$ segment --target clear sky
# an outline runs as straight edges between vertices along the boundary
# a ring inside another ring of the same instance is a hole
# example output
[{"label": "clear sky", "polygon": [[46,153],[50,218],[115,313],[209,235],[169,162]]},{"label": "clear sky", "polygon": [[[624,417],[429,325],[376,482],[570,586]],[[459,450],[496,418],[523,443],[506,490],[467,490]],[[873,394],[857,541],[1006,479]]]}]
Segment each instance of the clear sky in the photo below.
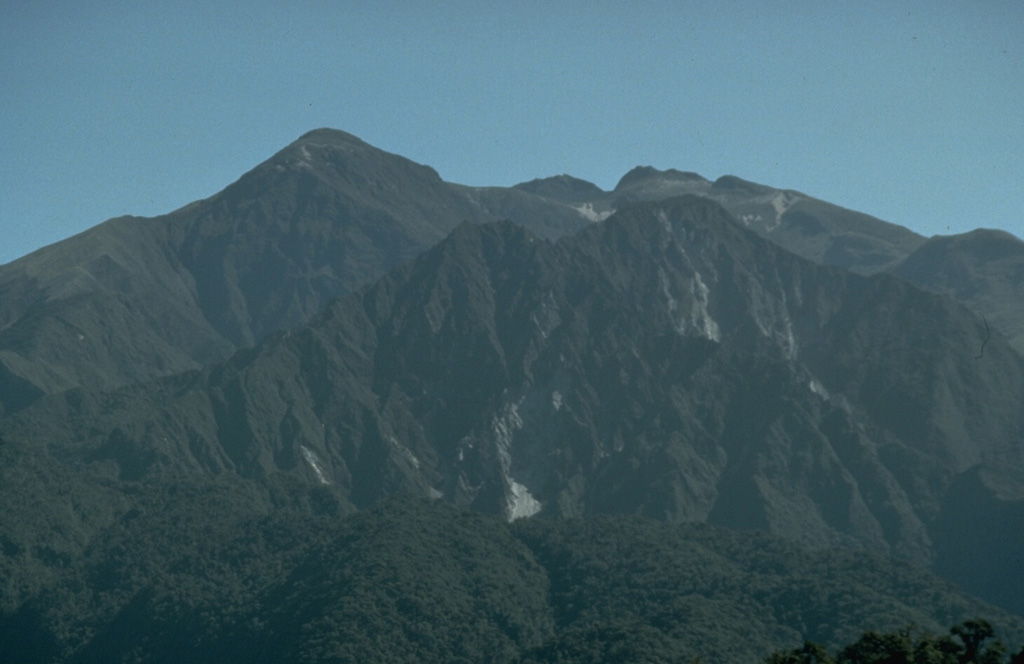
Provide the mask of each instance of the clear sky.
[{"label": "clear sky", "polygon": [[506,185],[566,172],[609,189],[636,164],[695,171],[712,180],[726,173],[782,188],[791,188],[931,235],[995,226],[1024,237],[1024,3],[1019,0],[951,1],[607,2],[435,2],[179,1],[163,2],[0,0],[0,264],[120,214],[155,216],[217,192],[308,130],[324,126],[343,129],[382,149],[434,166],[445,180],[474,185]]}]

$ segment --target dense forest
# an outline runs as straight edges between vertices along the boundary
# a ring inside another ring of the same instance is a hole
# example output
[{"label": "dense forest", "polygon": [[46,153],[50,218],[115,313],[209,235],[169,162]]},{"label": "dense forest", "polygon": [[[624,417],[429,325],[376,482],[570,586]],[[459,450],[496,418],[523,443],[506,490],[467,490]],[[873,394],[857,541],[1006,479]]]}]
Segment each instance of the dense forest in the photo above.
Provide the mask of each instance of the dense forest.
[{"label": "dense forest", "polygon": [[884,633],[869,631],[853,642],[833,653],[818,643],[806,642],[802,647],[784,652],[776,652],[766,660],[766,664],[996,664],[1004,663],[1021,664],[1024,660],[1024,647],[1010,656],[1006,644],[998,638],[991,624],[983,619],[971,619],[950,628],[948,634],[937,635],[911,628],[904,628]]},{"label": "dense forest", "polygon": [[[437,501],[402,496],[353,515],[328,492],[284,484],[264,493],[235,479],[196,477],[141,489],[132,508],[80,552],[67,551],[64,563],[48,564],[47,557],[61,554],[28,548],[2,558],[5,588],[29,588],[27,602],[6,602],[0,618],[0,662],[396,662],[679,662],[752,662],[791,648],[772,661],[809,661],[801,642],[824,643],[814,653],[841,648],[869,629],[913,640],[917,632],[892,632],[913,624],[931,634],[983,615],[1010,644],[1024,641],[1024,620],[962,594],[930,574],[880,556],[846,550],[813,550],[764,534],[744,534],[704,525],[672,525],[651,520],[611,516],[576,520],[532,519],[512,523]],[[983,632],[961,632],[935,646],[943,654],[961,657],[947,645]],[[12,578],[13,570],[43,570],[37,578]],[[986,640],[986,658],[1009,653]],[[961,658],[918,661],[974,661]]]}]

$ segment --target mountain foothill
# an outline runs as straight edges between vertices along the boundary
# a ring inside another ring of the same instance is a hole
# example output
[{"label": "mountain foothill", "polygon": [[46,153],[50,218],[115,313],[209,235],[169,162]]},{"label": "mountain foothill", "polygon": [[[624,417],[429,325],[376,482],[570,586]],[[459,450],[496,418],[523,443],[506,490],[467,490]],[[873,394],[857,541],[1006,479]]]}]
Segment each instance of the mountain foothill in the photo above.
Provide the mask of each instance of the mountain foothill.
[{"label": "mountain foothill", "polygon": [[1024,242],[998,230],[934,238],[808,196],[726,176],[712,182],[694,173],[637,166],[611,192],[565,174],[508,187],[472,187],[445,182],[436,172],[337,130],[309,132],[214,196],[157,218],[118,217],[0,268],[0,660],[37,662],[235,660],[328,661],[750,661],[812,640],[836,648],[866,630],[941,629],[982,615],[1015,645],[1024,640],[1024,308]]}]

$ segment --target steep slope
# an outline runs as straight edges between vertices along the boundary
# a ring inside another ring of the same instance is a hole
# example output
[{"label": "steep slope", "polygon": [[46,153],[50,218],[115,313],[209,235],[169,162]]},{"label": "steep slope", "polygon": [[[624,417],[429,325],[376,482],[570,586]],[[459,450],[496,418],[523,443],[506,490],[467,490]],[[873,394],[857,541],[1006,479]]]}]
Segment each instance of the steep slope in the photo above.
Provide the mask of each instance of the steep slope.
[{"label": "steep slope", "polygon": [[119,218],[0,267],[0,415],[20,409],[42,395],[81,385],[111,387],[197,367],[218,360],[274,331],[294,327],[321,310],[326,302],[376,278],[440,240],[462,220],[482,221],[491,218],[429,168],[376,149],[341,131],[319,130],[307,134],[215,196],[156,219]]},{"label": "steep slope", "polygon": [[83,384],[104,388],[168,373],[175,373],[226,357],[235,347],[210,327],[195,299],[195,279],[176,258],[161,226],[147,220],[120,217],[0,268],[0,414],[19,409],[45,393],[52,393]]},{"label": "steep slope", "polygon": [[[1024,419],[1018,406],[1024,390],[1024,363],[998,335],[987,341],[983,321],[947,298],[931,295],[891,276],[861,277],[795,257],[737,225],[720,206],[703,198],[686,197],[626,207],[605,222],[551,245],[512,223],[461,226],[441,244],[367,289],[335,302],[310,325],[237,354],[227,364],[139,388],[106,394],[81,390],[45,400],[0,424],[0,438],[43,444],[84,472],[122,481],[143,481],[190,472],[230,472],[258,480],[284,471],[329,488],[360,509],[398,492],[437,496],[511,519],[540,512],[563,516],[615,512],[640,513],[671,521],[704,521],[742,529],[762,529],[814,546],[842,545],[883,551],[929,565],[965,518],[947,498],[976,469],[1008,506],[1024,498]],[[952,577],[973,563],[946,556]]]},{"label": "steep slope", "polygon": [[893,273],[928,290],[949,295],[985,317],[992,328],[1001,331],[1018,351],[1024,354],[1024,253],[1024,241],[1002,231],[980,229],[965,234],[950,236],[937,236],[928,240],[893,269]]}]

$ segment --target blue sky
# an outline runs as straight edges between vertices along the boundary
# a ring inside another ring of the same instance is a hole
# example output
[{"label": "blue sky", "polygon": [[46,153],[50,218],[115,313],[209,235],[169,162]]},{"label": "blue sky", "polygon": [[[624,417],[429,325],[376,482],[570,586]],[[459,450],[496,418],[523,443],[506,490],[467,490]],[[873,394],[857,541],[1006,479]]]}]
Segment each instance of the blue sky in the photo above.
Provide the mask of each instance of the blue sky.
[{"label": "blue sky", "polygon": [[693,171],[713,179],[725,174],[802,192],[933,235],[994,226],[1024,237],[1024,1],[838,2],[359,2],[17,2],[3,0],[0,17],[0,264],[120,214],[155,216],[215,193],[309,129],[328,126],[354,133],[373,145],[435,167],[446,180],[473,185],[506,185],[567,172],[609,189],[636,164]]}]

